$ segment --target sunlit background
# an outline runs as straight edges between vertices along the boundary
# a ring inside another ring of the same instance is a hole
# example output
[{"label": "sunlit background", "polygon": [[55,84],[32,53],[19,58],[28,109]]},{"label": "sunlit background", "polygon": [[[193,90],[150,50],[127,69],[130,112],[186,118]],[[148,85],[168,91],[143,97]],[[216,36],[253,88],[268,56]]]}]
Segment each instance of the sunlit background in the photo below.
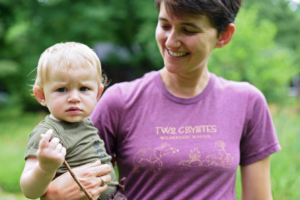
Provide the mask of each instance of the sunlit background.
[{"label": "sunlit background", "polygon": [[[146,72],[162,68],[163,64],[155,39],[155,31],[157,20],[157,14],[154,4],[154,0],[91,0],[87,1],[73,0],[0,0],[0,151],[0,200],[18,199],[25,200],[20,191],[19,181],[25,162],[23,158],[28,137],[33,128],[44,118],[48,110],[40,106],[31,94],[31,85],[35,76],[39,56],[45,49],[59,42],[74,41],[83,43],[94,49],[101,60],[103,69],[112,84],[123,81],[129,81],[142,76]],[[259,88],[266,96],[274,121],[279,139],[283,150],[272,156],[272,191],[274,199],[287,200],[300,199],[300,142],[300,100],[300,0],[245,0],[236,20],[236,32],[232,42],[224,48],[215,50],[210,59],[208,67],[210,71],[227,79],[239,81],[247,81]],[[238,174],[236,190],[238,200],[240,198],[240,183]]]}]

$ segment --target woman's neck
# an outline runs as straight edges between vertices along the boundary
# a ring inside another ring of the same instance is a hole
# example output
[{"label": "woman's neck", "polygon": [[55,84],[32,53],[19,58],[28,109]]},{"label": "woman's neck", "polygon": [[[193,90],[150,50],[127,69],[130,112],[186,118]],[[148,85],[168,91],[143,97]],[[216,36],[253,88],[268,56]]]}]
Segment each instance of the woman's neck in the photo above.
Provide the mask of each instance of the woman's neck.
[{"label": "woman's neck", "polygon": [[162,69],[160,73],[163,82],[167,90],[173,95],[177,97],[184,98],[190,98],[194,97],[198,95],[205,89],[208,84],[210,79],[210,75],[207,68],[205,66],[205,68],[199,71],[190,73],[188,74],[175,74],[170,72],[165,68]]}]

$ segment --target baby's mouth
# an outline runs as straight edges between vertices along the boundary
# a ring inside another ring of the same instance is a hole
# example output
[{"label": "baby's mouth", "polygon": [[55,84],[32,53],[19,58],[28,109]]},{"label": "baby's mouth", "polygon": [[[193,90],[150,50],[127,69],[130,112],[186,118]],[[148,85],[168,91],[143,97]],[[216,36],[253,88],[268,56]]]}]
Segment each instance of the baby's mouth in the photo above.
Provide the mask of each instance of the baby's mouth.
[{"label": "baby's mouth", "polygon": [[74,107],[72,107],[68,109],[67,112],[81,111],[81,109]]}]

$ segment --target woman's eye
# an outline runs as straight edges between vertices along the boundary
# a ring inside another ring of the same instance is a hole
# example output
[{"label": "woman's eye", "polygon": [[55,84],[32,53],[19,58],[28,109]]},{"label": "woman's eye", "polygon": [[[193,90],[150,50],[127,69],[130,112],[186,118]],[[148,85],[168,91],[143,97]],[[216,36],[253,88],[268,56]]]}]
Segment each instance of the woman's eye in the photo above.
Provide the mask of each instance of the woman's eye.
[{"label": "woman's eye", "polygon": [[170,27],[166,25],[161,25],[161,28],[164,29],[168,29]]},{"label": "woman's eye", "polygon": [[67,91],[66,88],[60,88],[56,91],[61,92],[66,92]]},{"label": "woman's eye", "polygon": [[86,87],[82,87],[81,86],[80,91],[87,91],[90,90]]},{"label": "woman's eye", "polygon": [[186,30],[188,29],[184,29],[185,32],[189,34],[193,34],[197,32]]}]

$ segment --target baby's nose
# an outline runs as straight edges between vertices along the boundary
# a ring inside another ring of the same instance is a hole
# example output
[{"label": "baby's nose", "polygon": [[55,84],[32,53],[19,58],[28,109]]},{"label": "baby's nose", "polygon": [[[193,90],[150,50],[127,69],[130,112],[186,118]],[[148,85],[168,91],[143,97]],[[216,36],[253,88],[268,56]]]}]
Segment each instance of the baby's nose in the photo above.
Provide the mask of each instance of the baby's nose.
[{"label": "baby's nose", "polygon": [[70,92],[70,95],[68,99],[69,102],[80,102],[81,101],[79,96],[78,91],[74,90]]}]

